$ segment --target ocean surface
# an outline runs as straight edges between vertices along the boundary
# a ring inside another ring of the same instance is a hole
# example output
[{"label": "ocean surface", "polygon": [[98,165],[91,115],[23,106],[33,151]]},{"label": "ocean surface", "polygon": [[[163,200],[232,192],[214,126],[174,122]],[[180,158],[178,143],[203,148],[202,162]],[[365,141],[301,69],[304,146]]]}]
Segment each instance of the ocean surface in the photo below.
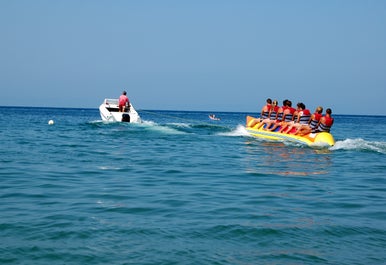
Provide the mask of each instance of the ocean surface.
[{"label": "ocean surface", "polygon": [[[337,145],[330,148],[313,148],[297,144],[267,141],[250,137],[245,130],[245,118],[248,113],[216,112],[221,121],[208,120],[208,112],[138,110],[143,120],[142,124],[102,123],[97,109],[81,109],[0,107],[0,264],[351,264],[386,264],[386,116],[335,115],[335,123],[332,130]],[[53,126],[47,123],[53,119]]]}]

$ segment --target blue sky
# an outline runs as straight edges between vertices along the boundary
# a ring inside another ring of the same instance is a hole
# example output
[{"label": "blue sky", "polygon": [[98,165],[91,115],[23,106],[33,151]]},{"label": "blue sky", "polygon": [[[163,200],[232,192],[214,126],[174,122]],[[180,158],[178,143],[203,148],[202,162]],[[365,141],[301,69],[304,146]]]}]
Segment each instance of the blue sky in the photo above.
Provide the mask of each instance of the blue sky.
[{"label": "blue sky", "polygon": [[179,1],[125,1],[69,0],[65,1],[37,0],[0,0],[0,105],[11,106],[76,107],[97,108],[104,98],[117,98],[124,88],[136,109],[232,111],[249,112],[259,111],[268,97],[281,101],[287,98],[296,103],[302,101],[312,110],[318,105],[332,108],[334,114],[369,114],[386,115],[386,109],[383,105],[386,98],[386,1],[327,0],[321,1],[243,1],[211,0]]}]

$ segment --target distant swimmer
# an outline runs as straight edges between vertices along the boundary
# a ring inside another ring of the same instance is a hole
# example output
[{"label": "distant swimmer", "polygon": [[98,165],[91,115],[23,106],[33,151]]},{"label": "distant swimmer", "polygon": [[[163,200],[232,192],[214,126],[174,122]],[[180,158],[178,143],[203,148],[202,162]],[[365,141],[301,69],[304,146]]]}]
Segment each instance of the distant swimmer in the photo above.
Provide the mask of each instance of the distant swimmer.
[{"label": "distant swimmer", "polygon": [[211,120],[220,120],[220,118],[216,117],[215,114],[210,114],[209,117]]}]

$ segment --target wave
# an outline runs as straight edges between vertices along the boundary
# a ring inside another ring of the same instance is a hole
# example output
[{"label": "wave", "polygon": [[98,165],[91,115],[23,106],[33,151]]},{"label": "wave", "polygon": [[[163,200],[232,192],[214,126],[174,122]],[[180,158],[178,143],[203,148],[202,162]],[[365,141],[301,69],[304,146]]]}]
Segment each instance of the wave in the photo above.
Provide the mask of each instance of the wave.
[{"label": "wave", "polygon": [[386,142],[372,141],[367,141],[363,139],[359,138],[355,139],[346,139],[342,141],[337,141],[334,146],[329,149],[332,150],[348,150],[367,151],[375,152],[379,153],[386,154]]},{"label": "wave", "polygon": [[166,134],[184,134],[186,133],[178,129],[178,127],[187,127],[187,125],[181,125],[181,124],[173,126],[167,125],[169,124],[163,125],[159,124],[153,121],[145,120],[144,119],[140,125],[149,130],[158,132]]},{"label": "wave", "polygon": [[244,125],[239,125],[233,130],[228,132],[224,132],[218,133],[218,135],[223,136],[237,137],[240,136],[250,136],[250,135],[247,131]]},{"label": "wave", "polygon": [[167,122],[169,123],[162,124],[158,124],[154,123],[153,125],[171,129],[172,130],[177,131],[182,134],[192,134],[217,135],[217,132],[224,133],[224,132],[228,132],[231,128],[223,126],[205,123],[200,123],[194,124],[196,123],[174,122]]},{"label": "wave", "polygon": [[171,123],[167,123],[166,125],[179,128],[191,128],[191,125],[187,123],[178,123],[175,122]]}]

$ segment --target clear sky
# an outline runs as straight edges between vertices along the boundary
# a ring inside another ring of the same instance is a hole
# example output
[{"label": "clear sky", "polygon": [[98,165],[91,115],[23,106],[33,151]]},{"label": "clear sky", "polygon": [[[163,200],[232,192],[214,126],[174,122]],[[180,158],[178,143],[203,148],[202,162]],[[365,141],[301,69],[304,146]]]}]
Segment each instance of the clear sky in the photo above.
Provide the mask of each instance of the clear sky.
[{"label": "clear sky", "polygon": [[383,105],[386,98],[386,0],[317,0],[313,1],[239,0],[195,0],[189,1],[149,0],[68,0],[64,1],[42,0],[0,0],[0,106],[76,107],[97,108],[104,98],[117,98],[123,90],[127,90],[129,98],[137,109],[167,110],[193,110],[259,112],[267,97],[281,101],[288,98],[295,104],[301,101],[313,111],[317,105],[332,108],[334,114],[369,114],[386,115],[386,109]]}]

